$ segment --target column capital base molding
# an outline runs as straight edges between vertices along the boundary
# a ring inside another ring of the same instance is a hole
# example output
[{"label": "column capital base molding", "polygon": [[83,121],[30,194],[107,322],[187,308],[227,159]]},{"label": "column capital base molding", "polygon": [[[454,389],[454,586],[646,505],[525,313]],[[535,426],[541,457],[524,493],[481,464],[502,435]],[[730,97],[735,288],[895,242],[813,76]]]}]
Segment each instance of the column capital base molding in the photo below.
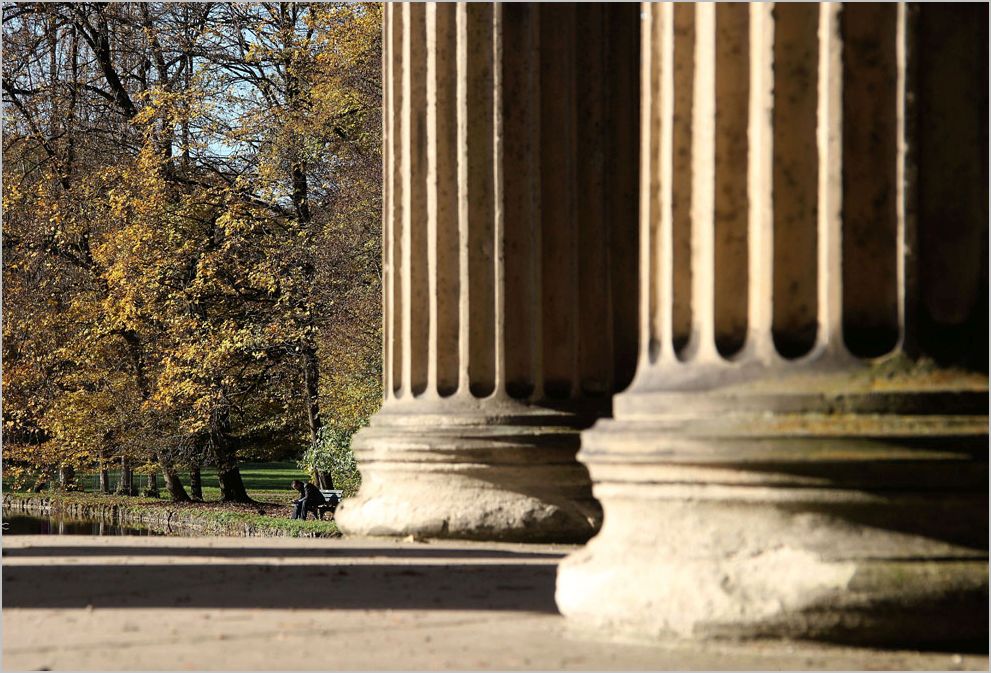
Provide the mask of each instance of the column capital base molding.
[{"label": "column capital base molding", "polygon": [[587,469],[575,461],[581,431],[592,419],[584,415],[528,405],[510,400],[439,400],[387,403],[367,427],[356,433],[353,445],[364,477],[358,496],[343,503],[336,517],[344,533],[377,536],[416,536],[513,541],[582,542],[590,538],[601,523],[601,510],[592,497]]},{"label": "column capital base molding", "polygon": [[927,358],[912,358],[901,352],[873,360],[856,359],[843,349],[814,351],[805,357],[789,360],[776,356],[769,359],[741,354],[740,358],[682,362],[674,358],[652,363],[642,363],[631,386],[614,398],[618,413],[623,406],[652,393],[703,393],[707,396],[731,395],[740,398],[764,395],[794,396],[802,394],[813,394],[822,396],[859,394],[863,395],[890,392],[974,392],[988,394],[988,377],[986,373],[942,367]]},{"label": "column capital base molding", "polygon": [[[759,639],[817,639],[848,644],[913,648],[969,649],[986,645],[988,629],[988,568],[986,555],[974,552],[945,557],[886,556],[881,551],[872,556],[826,554],[805,544],[811,534],[826,539],[841,532],[830,526],[830,517],[789,516],[772,507],[741,508],[737,505],[709,503],[712,508],[658,502],[652,515],[637,511],[639,526],[630,522],[614,524],[614,502],[604,502],[608,515],[602,531],[582,550],[566,558],[558,568],[556,602],[563,615],[579,625],[654,640]],[[676,525],[652,525],[648,520],[677,520]],[[865,533],[845,530],[847,538]]]},{"label": "column capital base molding", "polygon": [[986,643],[988,580],[988,397],[986,377],[937,369],[888,372],[868,366],[854,371],[765,372],[763,376],[692,389],[681,381],[665,390],[633,387],[615,400],[616,419],[604,419],[583,433],[579,460],[589,467],[595,496],[603,506],[606,522],[597,537],[558,568],[557,602],[564,615],[590,625],[630,631],[656,638],[817,638],[844,642],[915,646]]}]

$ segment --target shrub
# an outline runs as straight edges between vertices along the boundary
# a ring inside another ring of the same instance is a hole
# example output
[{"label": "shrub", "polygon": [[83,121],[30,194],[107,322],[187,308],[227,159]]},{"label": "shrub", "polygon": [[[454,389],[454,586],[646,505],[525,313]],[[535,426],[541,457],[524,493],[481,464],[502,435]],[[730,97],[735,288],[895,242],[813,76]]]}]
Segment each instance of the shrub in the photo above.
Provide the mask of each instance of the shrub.
[{"label": "shrub", "polygon": [[298,463],[299,467],[309,472],[315,467],[324,472],[330,471],[336,489],[342,489],[344,497],[354,496],[361,483],[361,476],[351,446],[351,441],[355,431],[326,426],[321,429],[316,445],[312,445],[307,449]]}]

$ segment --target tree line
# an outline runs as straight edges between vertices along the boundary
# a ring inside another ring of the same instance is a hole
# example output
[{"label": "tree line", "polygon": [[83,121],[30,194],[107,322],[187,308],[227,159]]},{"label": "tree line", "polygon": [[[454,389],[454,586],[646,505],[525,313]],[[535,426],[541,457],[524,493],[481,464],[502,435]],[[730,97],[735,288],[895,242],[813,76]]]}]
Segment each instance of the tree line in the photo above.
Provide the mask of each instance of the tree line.
[{"label": "tree line", "polygon": [[305,455],[322,486],[333,487],[327,452],[338,449],[374,410],[380,398],[381,193],[381,9],[375,4],[317,3],[65,3],[4,3],[3,8],[3,477],[72,485],[78,470],[100,470],[100,489],[110,491],[109,470],[120,469],[119,492],[137,493],[135,470],[147,474],[147,487],[156,492],[159,473],[173,501],[191,498],[178,474],[189,471],[192,498],[202,497],[200,467],[216,466],[223,501],[249,501],[237,464],[244,454]]}]

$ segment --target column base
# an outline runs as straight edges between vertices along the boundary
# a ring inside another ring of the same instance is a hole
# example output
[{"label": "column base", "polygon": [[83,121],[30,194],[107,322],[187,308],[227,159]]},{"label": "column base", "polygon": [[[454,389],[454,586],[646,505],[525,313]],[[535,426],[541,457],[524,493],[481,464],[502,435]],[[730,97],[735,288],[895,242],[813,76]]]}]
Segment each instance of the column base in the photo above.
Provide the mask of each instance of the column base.
[{"label": "column base", "polygon": [[598,536],[559,566],[556,599],[562,614],[582,624],[658,638],[811,638],[848,643],[911,646],[986,647],[988,635],[988,541],[987,378],[972,377],[964,387],[951,379],[884,379],[816,374],[729,386],[703,392],[633,391],[616,398],[616,420],[603,420],[584,434],[580,460],[588,465],[606,520]]},{"label": "column base", "polygon": [[586,542],[595,532],[601,523],[601,509],[593,498],[587,469],[575,460],[582,428],[589,425],[588,417],[513,402],[469,399],[422,401],[388,404],[353,440],[362,475],[362,485],[357,497],[343,502],[335,518],[346,534],[378,536],[405,536],[535,542]]}]

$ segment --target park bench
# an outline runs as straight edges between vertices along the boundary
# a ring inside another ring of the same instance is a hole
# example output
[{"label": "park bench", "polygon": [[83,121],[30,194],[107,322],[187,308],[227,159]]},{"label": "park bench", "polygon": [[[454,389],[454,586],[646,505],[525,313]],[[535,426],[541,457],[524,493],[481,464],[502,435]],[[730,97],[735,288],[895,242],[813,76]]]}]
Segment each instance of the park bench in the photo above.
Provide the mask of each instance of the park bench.
[{"label": "park bench", "polygon": [[317,517],[322,520],[324,513],[329,511],[333,517],[337,507],[343,497],[343,491],[334,489],[320,489],[321,494],[325,497],[326,503],[322,505],[317,506]]}]

